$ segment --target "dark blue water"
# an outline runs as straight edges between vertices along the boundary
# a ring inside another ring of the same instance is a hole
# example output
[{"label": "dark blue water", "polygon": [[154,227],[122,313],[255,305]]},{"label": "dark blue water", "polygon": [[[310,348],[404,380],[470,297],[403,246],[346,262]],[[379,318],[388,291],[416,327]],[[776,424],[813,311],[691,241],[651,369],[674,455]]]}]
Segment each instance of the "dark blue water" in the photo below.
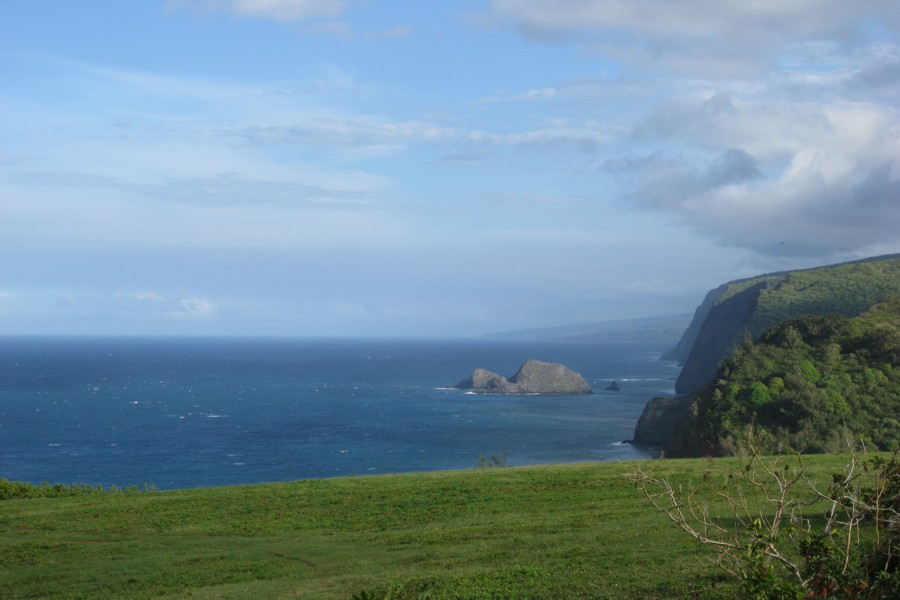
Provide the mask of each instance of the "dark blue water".
[{"label": "dark blue water", "polygon": [[[162,489],[413,471],[472,468],[480,455],[499,454],[505,447],[510,465],[644,458],[646,451],[620,442],[630,438],[645,401],[654,396],[672,394],[677,365],[659,360],[664,344],[565,344],[470,340],[463,341],[250,339],[0,338],[0,477],[22,481],[130,485],[152,484]],[[480,366],[509,376],[528,358],[562,363],[579,372],[594,386],[595,394],[572,396],[480,396],[448,388]],[[603,391],[612,379],[621,383],[620,392]]]}]

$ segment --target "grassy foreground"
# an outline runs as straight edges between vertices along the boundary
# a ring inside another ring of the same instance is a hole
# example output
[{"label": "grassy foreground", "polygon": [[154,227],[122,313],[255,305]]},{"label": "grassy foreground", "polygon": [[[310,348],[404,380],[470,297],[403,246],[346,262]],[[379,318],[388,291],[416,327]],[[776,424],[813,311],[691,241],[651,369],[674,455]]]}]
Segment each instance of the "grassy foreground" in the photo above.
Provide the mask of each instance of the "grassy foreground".
[{"label": "grassy foreground", "polygon": [[[0,501],[0,598],[349,598],[363,590],[400,593],[409,598],[727,598],[736,596],[734,584],[701,558],[713,552],[688,538],[644,499],[629,478],[639,465],[674,479],[699,479],[711,463],[701,459],[583,464],[347,478],[160,492]],[[839,470],[845,456],[816,456],[807,461],[817,471]]]}]

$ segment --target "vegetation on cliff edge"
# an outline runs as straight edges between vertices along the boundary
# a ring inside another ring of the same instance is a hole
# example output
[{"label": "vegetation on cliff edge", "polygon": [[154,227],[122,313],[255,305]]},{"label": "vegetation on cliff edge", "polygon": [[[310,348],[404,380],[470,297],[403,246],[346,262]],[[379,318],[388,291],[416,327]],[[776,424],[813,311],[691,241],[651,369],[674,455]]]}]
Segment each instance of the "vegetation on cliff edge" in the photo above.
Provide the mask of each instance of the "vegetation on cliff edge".
[{"label": "vegetation on cliff edge", "polygon": [[897,450],[900,443],[900,296],[893,296],[854,319],[839,314],[803,316],[783,322],[764,332],[755,343],[747,336],[744,343],[719,369],[715,381],[693,397],[687,421],[666,450],[671,455],[728,455],[740,453],[750,427],[754,426],[767,452],[780,452],[790,448],[811,452],[826,452],[838,449],[848,433],[870,445],[871,449]]},{"label": "vegetation on cliff edge", "polygon": [[788,319],[803,315],[816,315],[839,314],[851,317],[858,315],[890,295],[900,293],[900,257],[892,257],[884,259],[850,263],[751,278],[730,286],[715,301],[720,303],[736,293],[761,282],[765,282],[757,301],[757,307],[746,328],[755,339],[772,326]]},{"label": "vegetation on cliff edge", "polygon": [[768,329],[786,320],[806,315],[840,314],[849,317],[855,317],[892,295],[900,294],[900,255],[889,255],[858,261],[809,269],[769,274],[730,282],[710,292],[696,312],[694,319],[677,346],[666,357],[679,359],[684,366],[676,386],[678,393],[687,394],[700,390],[711,381],[722,361],[734,353],[748,334],[755,341]]}]

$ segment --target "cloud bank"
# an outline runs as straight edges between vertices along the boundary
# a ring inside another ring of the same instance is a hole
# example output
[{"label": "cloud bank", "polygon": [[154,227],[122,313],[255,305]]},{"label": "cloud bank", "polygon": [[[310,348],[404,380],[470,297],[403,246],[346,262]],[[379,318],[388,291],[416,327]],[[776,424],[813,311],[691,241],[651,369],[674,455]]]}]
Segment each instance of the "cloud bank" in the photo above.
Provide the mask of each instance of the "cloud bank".
[{"label": "cloud bank", "polygon": [[[854,253],[898,239],[900,222],[900,49],[895,42],[900,31],[900,5],[890,0],[850,3],[837,0],[792,0],[778,3],[725,0],[711,4],[701,0],[679,2],[600,0],[494,0],[484,21],[493,25],[510,24],[533,42],[571,42],[609,59],[632,75],[606,80],[607,94],[633,98],[638,109],[625,114],[628,132],[615,147],[619,151],[600,160],[598,171],[617,179],[624,189],[621,199],[640,209],[660,212],[721,244],[779,256],[829,256]],[[532,90],[508,100],[546,101],[583,93],[584,83],[570,88]]]},{"label": "cloud bank", "polygon": [[485,0],[423,3],[368,0],[159,0],[133,3],[60,3],[52,12],[26,2],[9,12],[0,60],[8,84],[0,92],[0,202],[0,327],[7,331],[252,332],[311,334],[458,334],[689,311],[706,289],[728,279],[900,250],[900,4],[895,0],[718,0]]},{"label": "cloud bank", "polygon": [[346,5],[345,0],[168,0],[167,5],[169,10],[184,9],[211,11],[226,11],[238,17],[250,17],[289,22],[326,17],[335,17],[342,13]]}]

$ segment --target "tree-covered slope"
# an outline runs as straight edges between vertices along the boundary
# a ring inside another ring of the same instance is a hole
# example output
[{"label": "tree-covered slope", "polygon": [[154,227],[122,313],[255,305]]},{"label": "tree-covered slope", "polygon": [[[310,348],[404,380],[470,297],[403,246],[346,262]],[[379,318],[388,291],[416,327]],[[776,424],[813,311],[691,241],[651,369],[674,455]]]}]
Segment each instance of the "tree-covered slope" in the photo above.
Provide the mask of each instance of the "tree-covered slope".
[{"label": "tree-covered slope", "polygon": [[755,343],[748,336],[734,355],[722,364],[713,383],[692,397],[687,419],[667,448],[670,455],[727,455],[739,451],[751,427],[770,451],[793,449],[821,452],[839,449],[847,433],[866,442],[874,449],[897,450],[900,446],[900,295],[894,295],[854,319],[840,314],[804,316],[782,322],[761,334]]},{"label": "tree-covered slope", "polygon": [[804,315],[820,315],[837,314],[852,317],[860,314],[891,295],[900,293],[900,255],[890,255],[855,262],[804,270],[777,273],[731,282],[711,292],[700,306],[675,355],[684,365],[676,386],[678,394],[688,394],[700,389],[711,381],[720,363],[739,347],[747,333],[755,340],[769,328],[786,320]]}]

